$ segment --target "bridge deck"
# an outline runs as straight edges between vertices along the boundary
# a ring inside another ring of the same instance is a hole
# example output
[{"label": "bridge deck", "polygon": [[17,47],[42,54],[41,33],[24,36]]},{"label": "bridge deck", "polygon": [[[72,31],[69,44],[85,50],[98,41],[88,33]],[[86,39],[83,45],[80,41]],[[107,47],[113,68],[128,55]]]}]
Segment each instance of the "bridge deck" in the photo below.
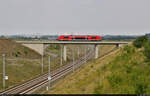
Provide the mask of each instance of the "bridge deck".
[{"label": "bridge deck", "polygon": [[121,44],[128,44],[129,42],[115,41],[110,41],[112,42],[108,41],[16,41],[17,43],[28,44],[95,44],[104,45],[108,45]]}]

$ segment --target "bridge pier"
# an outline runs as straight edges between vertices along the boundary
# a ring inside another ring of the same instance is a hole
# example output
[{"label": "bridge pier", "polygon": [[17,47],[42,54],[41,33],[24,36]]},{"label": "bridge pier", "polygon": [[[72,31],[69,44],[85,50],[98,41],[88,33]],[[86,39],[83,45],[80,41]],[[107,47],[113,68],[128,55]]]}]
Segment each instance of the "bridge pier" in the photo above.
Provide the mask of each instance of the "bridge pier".
[{"label": "bridge pier", "polygon": [[77,55],[78,53],[78,59],[80,55],[80,51],[78,46],[78,51]]},{"label": "bridge pier", "polygon": [[63,46],[63,57],[64,61],[67,61],[67,51],[65,43]]},{"label": "bridge pier", "polygon": [[95,59],[99,58],[98,57],[98,45],[96,45],[98,44],[94,45],[95,53]]},{"label": "bridge pier", "polygon": [[119,48],[120,46],[120,44],[116,44],[116,48]]}]

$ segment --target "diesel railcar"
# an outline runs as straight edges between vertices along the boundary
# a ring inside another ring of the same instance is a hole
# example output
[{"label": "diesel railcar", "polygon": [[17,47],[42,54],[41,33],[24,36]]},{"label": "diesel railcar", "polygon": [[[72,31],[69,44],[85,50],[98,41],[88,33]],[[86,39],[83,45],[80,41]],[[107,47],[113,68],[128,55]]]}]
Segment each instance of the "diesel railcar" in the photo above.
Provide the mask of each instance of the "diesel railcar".
[{"label": "diesel railcar", "polygon": [[64,41],[75,40],[86,40],[97,41],[102,40],[102,37],[95,35],[62,35],[60,36],[56,39]]}]

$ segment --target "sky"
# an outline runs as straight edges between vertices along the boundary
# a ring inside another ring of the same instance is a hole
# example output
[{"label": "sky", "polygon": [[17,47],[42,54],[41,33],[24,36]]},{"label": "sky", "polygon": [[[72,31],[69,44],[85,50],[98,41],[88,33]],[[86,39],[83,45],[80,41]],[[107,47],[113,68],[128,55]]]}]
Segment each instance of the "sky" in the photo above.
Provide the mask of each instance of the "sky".
[{"label": "sky", "polygon": [[150,33],[150,0],[0,0],[0,35],[11,35],[22,34],[31,35],[57,35],[68,34],[79,35],[79,34],[86,35],[84,34],[93,35],[142,35],[146,33]]}]

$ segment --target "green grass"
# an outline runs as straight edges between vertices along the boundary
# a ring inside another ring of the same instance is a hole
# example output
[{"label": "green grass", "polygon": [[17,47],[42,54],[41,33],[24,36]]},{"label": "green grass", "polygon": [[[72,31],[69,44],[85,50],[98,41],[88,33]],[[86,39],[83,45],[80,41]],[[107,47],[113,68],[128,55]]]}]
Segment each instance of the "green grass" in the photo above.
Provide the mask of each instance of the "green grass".
[{"label": "green grass", "polygon": [[57,83],[55,88],[54,88],[50,91],[44,91],[40,93],[62,94],[67,94],[71,93],[76,94],[150,94],[150,74],[149,76],[150,70],[150,62],[145,62],[145,57],[143,53],[143,49],[137,49],[131,45],[127,45],[119,50],[117,50],[111,54],[95,61],[91,61],[87,64],[82,67],[77,71],[65,77],[65,79]]},{"label": "green grass", "polygon": [[[115,57],[113,61],[108,64],[108,65],[101,68],[100,74],[105,76],[104,80],[103,81],[99,81],[97,86],[95,86],[95,93],[109,93],[126,94],[150,94],[150,84],[149,82],[150,78],[149,73],[150,71],[149,62],[144,62],[145,58],[145,57],[143,54],[143,52],[138,50],[132,46],[126,46],[121,50],[121,54],[119,56]],[[106,74],[109,72],[111,74]],[[100,82],[102,83],[99,83]],[[102,87],[99,87],[100,86]]]},{"label": "green grass", "polygon": [[[39,75],[41,73],[40,69],[41,70],[40,68],[42,68],[38,65],[40,65],[40,62],[39,61],[35,61],[21,60],[13,61],[15,60],[8,60],[8,57],[6,60],[6,74],[9,78],[10,79],[6,80],[6,88],[7,88],[14,85],[18,84],[34,77],[35,76]],[[1,68],[0,73],[2,73],[2,60],[0,59],[0,70]],[[1,84],[0,88],[2,91],[2,79],[0,81],[0,86]],[[2,78],[2,74],[1,77]],[[3,57],[0,57],[1,58]]]}]

